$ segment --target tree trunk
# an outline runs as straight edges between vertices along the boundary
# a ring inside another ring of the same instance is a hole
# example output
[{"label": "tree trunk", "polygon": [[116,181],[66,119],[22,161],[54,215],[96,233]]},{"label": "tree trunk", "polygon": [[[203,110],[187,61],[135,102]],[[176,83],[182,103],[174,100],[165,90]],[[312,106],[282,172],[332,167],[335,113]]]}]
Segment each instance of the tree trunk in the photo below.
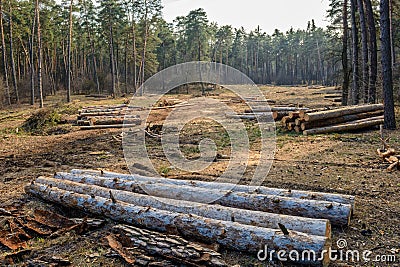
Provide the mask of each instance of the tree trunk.
[{"label": "tree trunk", "polygon": [[353,79],[351,94],[351,105],[355,105],[359,104],[359,58],[358,35],[358,31],[356,17],[357,4],[356,1],[358,0],[350,0],[351,2],[351,14],[352,36],[352,48],[353,46],[352,56]]},{"label": "tree trunk", "polygon": [[[328,220],[314,219],[255,211],[239,209],[228,207],[211,205],[179,200],[175,200],[166,198],[155,198],[151,196],[119,190],[112,190],[112,194],[116,200],[139,206],[149,207],[174,212],[197,215],[203,217],[225,221],[233,221],[242,224],[255,226],[259,227],[277,229],[279,223],[283,224],[287,229],[314,235],[331,237],[330,223]],[[77,192],[75,193],[93,195],[107,198],[110,196],[109,189],[103,187],[92,185],[88,185],[70,181],[44,177],[38,177],[36,183],[57,187],[63,190]]]},{"label": "tree trunk", "polygon": [[114,45],[113,28],[111,22],[109,22],[109,38],[110,60],[110,64],[112,80],[112,93],[114,99],[116,96],[116,73],[115,66],[114,49]]},{"label": "tree trunk", "polygon": [[368,103],[372,104],[376,102],[376,85],[378,73],[378,68],[377,45],[377,38],[375,21],[374,14],[371,2],[371,0],[365,0],[366,14],[368,23],[369,37],[369,61],[370,63],[369,84]]},{"label": "tree trunk", "polygon": [[11,68],[13,85],[16,99],[16,102],[19,103],[18,80],[17,82],[17,80],[15,63],[14,56],[13,37],[13,21],[12,4],[10,0],[9,5],[9,38],[10,52],[10,56]]},{"label": "tree trunk", "polygon": [[329,265],[329,258],[326,253],[321,252],[325,250],[328,251],[330,244],[330,239],[320,236],[307,235],[299,232],[289,231],[289,235],[285,235],[280,230],[243,225],[232,222],[221,221],[198,216],[164,211],[148,207],[137,206],[117,201],[112,201],[112,199],[75,193],[44,185],[37,184],[31,184],[25,188],[26,192],[50,201],[72,208],[77,208],[81,209],[140,227],[144,227],[155,231],[178,233],[185,237],[201,240],[204,242],[217,243],[227,248],[252,253],[259,253],[260,247],[264,245],[277,250],[283,249],[289,253],[288,243],[291,249],[301,253],[306,250],[311,250],[315,251],[320,261],[307,261],[302,263],[323,266]]},{"label": "tree trunk", "polygon": [[396,129],[396,124],[394,106],[393,86],[392,67],[392,58],[391,53],[392,53],[390,37],[390,21],[389,0],[380,0],[380,10],[381,32],[381,45],[383,80],[383,92],[385,107],[385,121],[384,125],[385,129],[393,130]]},{"label": "tree trunk", "polygon": [[330,220],[333,225],[349,225],[352,210],[351,205],[325,201],[320,201],[271,195],[255,194],[216,189],[207,189],[190,186],[180,186],[157,183],[150,183],[135,181],[122,181],[116,182],[101,177],[79,176],[67,174],[59,174],[55,177],[93,185],[104,186],[111,189],[120,189],[142,194],[148,194],[152,196],[181,200],[203,203],[211,203],[234,208],[245,209],[297,216]]},{"label": "tree trunk", "polygon": [[67,57],[67,74],[66,72],[67,78],[67,102],[70,103],[71,101],[71,73],[72,69],[71,58],[72,35],[73,21],[73,16],[72,12],[73,8],[73,0],[70,0],[69,15],[69,27],[68,38]]},{"label": "tree trunk", "polygon": [[370,128],[376,126],[382,125],[384,121],[383,118],[379,117],[380,118],[374,118],[374,120],[369,119],[360,121],[354,121],[350,123],[338,125],[312,129],[306,130],[302,133],[305,135],[322,134],[338,132],[349,131],[364,129]]},{"label": "tree trunk", "polygon": [[7,97],[8,104],[11,105],[11,97],[9,85],[8,73],[7,60],[7,56],[5,40],[4,32],[3,17],[3,4],[2,0],[0,0],[0,27],[2,43],[2,54],[3,62],[4,80],[6,89]]},{"label": "tree trunk", "polygon": [[364,103],[368,103],[369,85],[369,69],[368,54],[369,56],[368,49],[368,43],[367,28],[365,12],[364,7],[364,0],[358,0],[358,6],[360,23],[361,33],[362,55],[362,80],[361,82],[363,90],[362,89],[363,95]]},{"label": "tree trunk", "polygon": [[301,118],[303,119],[307,122],[311,122],[316,121],[329,119],[347,115],[362,113],[369,112],[378,111],[383,109],[383,105],[379,104],[376,104],[372,105],[354,106],[348,107],[344,107],[339,109],[323,111],[311,113],[305,113],[303,117]]},{"label": "tree trunk", "polygon": [[[71,174],[83,175],[85,174],[104,177],[107,178],[112,178],[154,183],[161,183],[180,186],[190,186],[210,189],[231,190],[236,192],[253,193],[268,195],[282,196],[296,198],[334,202],[345,204],[350,204],[354,208],[354,196],[336,194],[313,192],[297,190],[291,190],[271,188],[260,186],[237,185],[230,183],[204,182],[202,181],[191,181],[175,179],[159,178],[147,177],[134,175],[114,173],[105,171],[83,170],[76,169],[71,171]],[[59,174],[56,175],[64,175],[63,173]]]},{"label": "tree trunk", "polygon": [[38,55],[38,68],[37,72],[38,78],[38,85],[40,104],[40,108],[44,108],[43,97],[43,91],[42,72],[42,47],[41,32],[40,15],[39,0],[36,0],[35,8],[37,23],[37,35]]},{"label": "tree trunk", "polygon": [[348,59],[348,33],[349,35],[348,28],[348,0],[344,0],[343,3],[343,15],[342,13],[343,21],[343,28],[342,49],[342,74],[343,78],[342,89],[342,106],[346,106],[350,103],[348,101],[349,95],[350,73]]}]

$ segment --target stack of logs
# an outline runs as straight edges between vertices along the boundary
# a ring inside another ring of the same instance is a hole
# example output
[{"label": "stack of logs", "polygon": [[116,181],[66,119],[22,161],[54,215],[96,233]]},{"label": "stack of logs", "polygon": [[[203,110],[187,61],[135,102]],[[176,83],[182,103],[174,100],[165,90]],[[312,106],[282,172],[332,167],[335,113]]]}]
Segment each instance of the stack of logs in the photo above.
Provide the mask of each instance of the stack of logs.
[{"label": "stack of logs", "polygon": [[304,135],[323,134],[336,132],[351,131],[365,129],[370,129],[384,123],[384,115],[383,117],[384,107],[380,103],[375,105],[370,105],[352,106],[329,110],[317,111],[316,110],[292,112],[287,116],[283,117],[281,121],[284,128],[290,131],[295,131],[298,133],[303,133]]},{"label": "stack of logs", "polygon": [[323,266],[329,265],[329,257],[322,251],[330,249],[331,231],[331,224],[339,226],[348,226],[354,207],[354,197],[346,195],[290,190],[212,182],[194,181],[140,176],[89,170],[73,170],[69,173],[56,173],[54,177],[39,177],[25,188],[26,192],[46,200],[72,208],[78,208],[140,227],[162,232],[179,234],[184,237],[223,246],[230,249],[257,254],[260,248],[265,246],[277,250],[294,250],[300,253],[311,250],[316,252],[317,257],[312,259],[301,259],[299,263]]},{"label": "stack of logs", "polygon": [[130,107],[127,105],[114,105],[110,106],[97,106],[87,107],[79,111],[79,114],[77,119],[77,123],[81,128],[83,130],[101,129],[116,128],[123,128],[125,122],[125,126],[142,124],[139,116],[127,116],[127,111]]}]

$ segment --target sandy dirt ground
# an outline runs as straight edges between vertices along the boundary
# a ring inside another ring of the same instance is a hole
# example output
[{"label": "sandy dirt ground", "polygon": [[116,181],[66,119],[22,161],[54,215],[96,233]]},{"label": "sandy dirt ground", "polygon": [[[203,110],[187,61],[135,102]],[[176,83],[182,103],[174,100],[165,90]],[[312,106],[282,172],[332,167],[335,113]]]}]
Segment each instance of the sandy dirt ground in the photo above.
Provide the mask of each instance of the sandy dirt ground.
[{"label": "sandy dirt ground", "polygon": [[[339,239],[346,239],[349,250],[372,250],[374,255],[397,255],[397,263],[362,262],[338,261],[330,266],[400,266],[400,171],[388,173],[384,170],[389,166],[382,162],[375,153],[381,146],[379,130],[350,133],[308,136],[284,132],[278,125],[276,155],[270,172],[263,184],[269,187],[349,194],[356,195],[356,207],[350,227],[333,229],[333,248]],[[63,208],[26,195],[23,186],[39,176],[52,176],[55,172],[68,171],[74,168],[111,170],[116,172],[129,173],[124,158],[122,144],[120,140],[121,129],[82,131],[72,125],[77,116],[71,111],[63,115],[68,123],[46,134],[33,135],[20,130],[21,125],[36,110],[26,105],[0,111],[0,208],[16,207],[26,213],[30,213],[36,208],[51,210],[68,217],[84,217],[83,213]],[[126,266],[125,262],[119,257],[110,257],[110,248],[104,239],[114,222],[108,219],[106,225],[82,235],[69,233],[55,239],[35,238],[28,242],[29,250],[23,257],[19,257],[16,262],[18,266],[30,266],[29,261],[51,255],[69,259],[74,266]],[[302,87],[270,87],[260,87],[267,98],[276,100],[277,104],[312,107],[335,106],[332,102],[323,98],[325,94],[339,92],[333,88],[310,89]],[[150,155],[155,168],[165,176],[174,178],[212,180],[224,172],[227,165],[226,161],[218,161],[202,173],[186,173],[170,168],[157,141],[149,140]],[[188,126],[182,138],[182,149],[188,158],[197,158],[196,141],[205,136],[219,140],[221,145],[218,152],[222,155],[227,155],[231,152],[219,131],[218,125],[209,124]],[[225,260],[232,265],[239,264],[243,266],[267,266],[257,260],[255,255],[227,251],[222,248],[221,252]],[[256,135],[252,137],[252,149],[250,158],[254,160],[254,164],[249,164],[245,177],[250,177],[257,161],[259,140]],[[88,101],[83,98],[74,102],[71,106],[75,108],[96,104],[124,103],[124,99],[101,101]],[[386,133],[391,136],[390,145],[400,151],[400,130]],[[222,90],[212,97],[228,100],[234,99],[233,95]],[[152,116],[153,124],[164,117],[163,110]],[[0,245],[0,258],[11,253],[8,249]],[[232,100],[231,105],[241,110],[246,107]],[[187,99],[188,95],[172,95],[171,98]],[[49,97],[46,102],[51,103],[57,101],[56,97]],[[397,106],[397,113],[400,118],[400,108]],[[254,127],[249,123],[250,130]]]}]

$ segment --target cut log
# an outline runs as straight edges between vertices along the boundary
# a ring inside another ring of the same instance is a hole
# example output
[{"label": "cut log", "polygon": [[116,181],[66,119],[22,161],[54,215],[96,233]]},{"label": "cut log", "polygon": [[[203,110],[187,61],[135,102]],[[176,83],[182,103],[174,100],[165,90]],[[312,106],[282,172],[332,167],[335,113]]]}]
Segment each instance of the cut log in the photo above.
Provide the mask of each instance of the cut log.
[{"label": "cut log", "polygon": [[324,98],[327,99],[331,99],[340,98],[343,96],[339,94],[333,94],[331,95],[325,95]]},{"label": "cut log", "polygon": [[124,116],[127,112],[122,110],[120,111],[107,111],[83,113],[81,113],[79,117],[81,118],[88,117],[105,116],[116,116],[120,115]]},{"label": "cut log", "polygon": [[[287,229],[314,235],[318,235],[322,236],[331,237],[331,229],[329,220],[317,219],[312,219],[295,216],[291,216],[255,211],[239,209],[224,206],[203,204],[180,200],[176,200],[165,198],[156,198],[151,196],[119,190],[112,190],[112,194],[115,200],[124,202],[138,206],[152,207],[157,209],[180,213],[191,214],[213,219],[225,221],[232,221],[243,224],[267,228],[278,228],[278,223],[285,225]],[[88,185],[70,181],[44,177],[40,177],[36,179],[37,183],[59,188],[63,190],[75,192],[81,194],[85,194],[107,198],[110,196],[110,190],[103,187],[92,185]]]},{"label": "cut log", "polygon": [[316,252],[317,258],[322,260],[301,261],[300,263],[322,266],[328,266],[329,262],[329,257],[327,253],[321,253],[330,249],[330,239],[325,237],[309,235],[302,233],[290,231],[289,235],[284,235],[280,230],[244,225],[233,222],[229,222],[205,218],[200,216],[183,214],[164,211],[148,207],[142,207],[129,204],[122,202],[114,202],[109,199],[98,197],[94,198],[88,195],[79,194],[44,185],[34,184],[30,184],[24,189],[29,193],[48,201],[54,202],[72,208],[77,208],[137,226],[163,232],[174,232],[186,237],[201,240],[204,242],[217,243],[227,248],[252,253],[257,253],[264,245],[271,249],[280,250],[284,250],[288,253],[294,250],[300,253],[311,250]]},{"label": "cut log", "polygon": [[383,110],[379,110],[377,111],[370,112],[341,116],[336,118],[326,119],[320,121],[308,122],[303,121],[301,125],[303,131],[309,129],[316,128],[320,128],[320,127],[344,123],[363,119],[371,118],[383,115]]},{"label": "cut log", "polygon": [[281,121],[283,117],[288,116],[289,114],[289,112],[287,111],[274,111],[273,114],[273,119],[276,121]]},{"label": "cut log", "polygon": [[272,118],[271,114],[269,114],[265,112],[265,113],[244,114],[226,114],[226,117],[229,118],[234,119],[251,120],[260,120],[267,121],[270,117],[272,122]]},{"label": "cut log", "polygon": [[[136,181],[157,183],[161,183],[180,186],[189,186],[210,189],[229,190],[239,192],[262,194],[269,195],[281,196],[304,199],[317,200],[346,204],[350,204],[354,210],[355,206],[355,197],[349,195],[314,192],[298,190],[293,190],[272,188],[261,186],[251,186],[228,183],[208,182],[201,181],[185,180],[162,178],[147,177],[138,175],[123,174],[105,171],[104,171],[73,169],[70,174],[75,174],[80,176],[85,174],[99,176],[105,178],[114,178],[118,179]],[[55,177],[58,178],[69,174],[65,173],[56,173]]]},{"label": "cut log", "polygon": [[355,121],[351,123],[337,125],[318,128],[306,130],[302,133],[305,135],[322,134],[330,133],[347,131],[351,131],[369,128],[376,126],[378,126],[384,123],[384,119],[379,119],[377,120],[373,120],[361,122]]},{"label": "cut log", "polygon": [[321,120],[339,117],[342,116],[361,113],[383,110],[383,105],[381,104],[376,104],[374,105],[370,105],[356,106],[346,107],[338,109],[326,111],[317,112],[313,113],[308,113],[304,114],[304,120],[308,122]]},{"label": "cut log", "polygon": [[301,127],[299,126],[295,126],[294,129],[296,133],[302,133]]},{"label": "cut log", "polygon": [[84,175],[86,176],[79,176],[68,174],[62,174],[58,173],[56,178],[69,180],[81,183],[102,186],[111,189],[116,189],[159,197],[203,203],[211,203],[229,207],[289,215],[329,220],[334,225],[349,225],[352,212],[351,205],[332,202],[294,198],[260,194],[252,194],[241,192],[237,192],[226,190],[197,188],[190,186],[180,186],[156,183],[121,180],[115,180],[94,176]]},{"label": "cut log", "polygon": [[288,116],[289,116],[289,118],[293,120],[294,119],[300,118],[299,117],[300,113],[297,111],[295,112],[290,112]]},{"label": "cut log", "polygon": [[221,267],[228,266],[222,259],[221,254],[215,251],[193,242],[188,241],[180,237],[173,235],[166,235],[158,232],[142,229],[127,225],[115,225],[112,230],[116,235],[116,239],[121,242],[121,245],[129,251],[134,250],[141,250],[150,255],[164,258],[176,264],[188,266],[200,266]]},{"label": "cut log", "polygon": [[93,117],[91,118],[90,119],[90,124],[93,125],[109,125],[128,124],[140,125],[142,123],[141,122],[140,118],[134,117]]},{"label": "cut log", "polygon": [[80,127],[81,130],[90,130],[107,129],[115,129],[126,128],[133,127],[141,124],[139,122],[138,120],[137,124],[127,124],[109,125],[102,125],[84,126]]}]

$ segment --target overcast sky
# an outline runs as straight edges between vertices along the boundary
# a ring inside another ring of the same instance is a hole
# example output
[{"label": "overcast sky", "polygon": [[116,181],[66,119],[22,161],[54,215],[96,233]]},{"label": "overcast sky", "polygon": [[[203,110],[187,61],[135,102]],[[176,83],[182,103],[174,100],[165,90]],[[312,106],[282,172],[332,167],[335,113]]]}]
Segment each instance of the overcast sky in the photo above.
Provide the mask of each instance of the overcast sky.
[{"label": "overcast sky", "polygon": [[327,24],[325,17],[328,6],[328,0],[162,0],[164,7],[163,11],[164,17],[168,22],[172,22],[177,16],[186,16],[191,10],[202,8],[207,12],[209,20],[216,22],[220,25],[231,25],[236,28],[243,26],[248,30],[255,29],[259,24],[261,29],[269,34],[273,33],[274,29],[278,29],[282,31],[287,31],[291,27],[305,29],[309,20],[314,19],[318,27],[325,27]]}]

